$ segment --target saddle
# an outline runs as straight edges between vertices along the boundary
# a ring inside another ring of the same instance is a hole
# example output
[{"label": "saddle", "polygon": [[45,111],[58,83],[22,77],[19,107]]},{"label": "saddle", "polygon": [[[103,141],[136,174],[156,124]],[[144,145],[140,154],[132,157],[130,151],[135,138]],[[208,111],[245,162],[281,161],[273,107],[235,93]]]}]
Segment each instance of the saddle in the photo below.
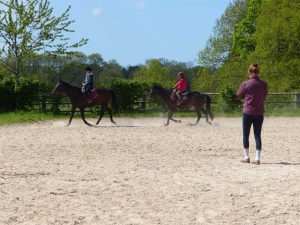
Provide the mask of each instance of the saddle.
[{"label": "saddle", "polygon": [[100,96],[96,90],[94,89],[90,91],[87,95],[87,96],[90,100],[94,102],[94,101],[98,101],[100,97]]},{"label": "saddle", "polygon": [[[182,93],[181,92],[181,96],[182,100],[181,98],[181,102],[180,104],[184,103],[187,99],[188,97],[189,92],[187,91]],[[175,101],[179,100],[177,94],[176,95],[176,90],[174,90],[171,95],[171,99],[174,101]]]}]

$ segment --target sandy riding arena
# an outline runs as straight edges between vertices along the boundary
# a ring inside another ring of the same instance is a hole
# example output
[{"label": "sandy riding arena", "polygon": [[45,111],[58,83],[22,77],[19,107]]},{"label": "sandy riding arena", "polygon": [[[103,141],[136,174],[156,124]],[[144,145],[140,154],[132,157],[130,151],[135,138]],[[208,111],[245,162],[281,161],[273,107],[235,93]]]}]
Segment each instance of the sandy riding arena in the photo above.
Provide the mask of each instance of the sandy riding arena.
[{"label": "sandy riding arena", "polygon": [[[30,124],[0,126],[0,224],[35,224],[39,225],[58,224],[102,224],[131,225],[176,224],[180,225],[201,224],[254,224],[259,225],[300,224],[300,118],[287,118],[271,117],[265,119],[263,130],[263,148],[261,165],[239,163],[242,156],[241,118],[216,118],[212,126],[206,125],[203,121],[197,126],[189,126],[188,122],[193,122],[196,118],[182,118],[182,124],[171,123],[169,127],[162,126],[166,119],[156,118],[116,118],[117,126],[112,125],[106,117],[99,128],[86,127],[81,120],[75,120],[70,127],[63,127],[68,118],[64,120]],[[250,145],[252,160],[254,156],[254,140],[252,132]]]}]

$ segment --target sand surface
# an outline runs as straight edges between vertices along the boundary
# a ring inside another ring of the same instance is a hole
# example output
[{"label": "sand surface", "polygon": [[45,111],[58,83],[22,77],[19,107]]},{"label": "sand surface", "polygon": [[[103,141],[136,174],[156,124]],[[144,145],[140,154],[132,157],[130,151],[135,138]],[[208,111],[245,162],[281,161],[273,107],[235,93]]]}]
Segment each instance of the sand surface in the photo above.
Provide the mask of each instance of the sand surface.
[{"label": "sand surface", "polygon": [[[197,126],[189,126],[188,122],[193,122],[195,118],[181,118],[183,122],[179,124],[171,123],[169,127],[162,126],[166,119],[156,118],[116,118],[118,126],[112,125],[106,117],[99,128],[86,127],[81,120],[75,120],[69,128],[64,127],[68,119],[39,123],[4,126],[0,126],[0,224],[35,224],[39,225],[58,224],[105,224],[129,225],[176,224],[180,225],[199,224],[254,224],[259,225],[300,224],[300,118],[289,118],[271,117],[265,119],[263,130],[263,152],[260,166],[240,163],[242,153],[241,118],[216,118],[213,126],[206,125],[203,121]],[[254,160],[254,138],[251,130],[250,151]]]}]

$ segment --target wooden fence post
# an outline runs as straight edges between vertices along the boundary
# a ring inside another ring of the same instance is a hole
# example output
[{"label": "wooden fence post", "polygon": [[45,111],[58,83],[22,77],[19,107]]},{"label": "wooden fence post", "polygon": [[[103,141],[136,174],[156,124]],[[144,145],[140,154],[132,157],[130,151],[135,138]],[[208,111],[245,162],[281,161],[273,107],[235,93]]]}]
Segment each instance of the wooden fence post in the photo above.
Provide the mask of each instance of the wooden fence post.
[{"label": "wooden fence post", "polygon": [[296,93],[296,107],[299,108],[300,108],[300,93]]},{"label": "wooden fence post", "polygon": [[46,97],[47,96],[43,95],[41,97],[41,106],[42,112],[46,112],[47,108],[46,110]]},{"label": "wooden fence post", "polygon": [[146,110],[146,97],[143,97],[143,102],[142,100],[141,108],[142,110]]}]

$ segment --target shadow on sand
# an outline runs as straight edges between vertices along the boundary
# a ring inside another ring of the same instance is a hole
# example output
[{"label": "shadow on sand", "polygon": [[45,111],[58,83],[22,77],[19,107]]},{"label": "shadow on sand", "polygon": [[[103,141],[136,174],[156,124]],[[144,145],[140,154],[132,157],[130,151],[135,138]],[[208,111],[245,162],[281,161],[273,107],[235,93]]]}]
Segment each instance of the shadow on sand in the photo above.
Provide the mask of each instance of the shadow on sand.
[{"label": "shadow on sand", "polygon": [[284,162],[281,162],[277,163],[262,163],[260,164],[271,165],[280,165],[291,166],[300,165],[300,163],[294,163]]}]

